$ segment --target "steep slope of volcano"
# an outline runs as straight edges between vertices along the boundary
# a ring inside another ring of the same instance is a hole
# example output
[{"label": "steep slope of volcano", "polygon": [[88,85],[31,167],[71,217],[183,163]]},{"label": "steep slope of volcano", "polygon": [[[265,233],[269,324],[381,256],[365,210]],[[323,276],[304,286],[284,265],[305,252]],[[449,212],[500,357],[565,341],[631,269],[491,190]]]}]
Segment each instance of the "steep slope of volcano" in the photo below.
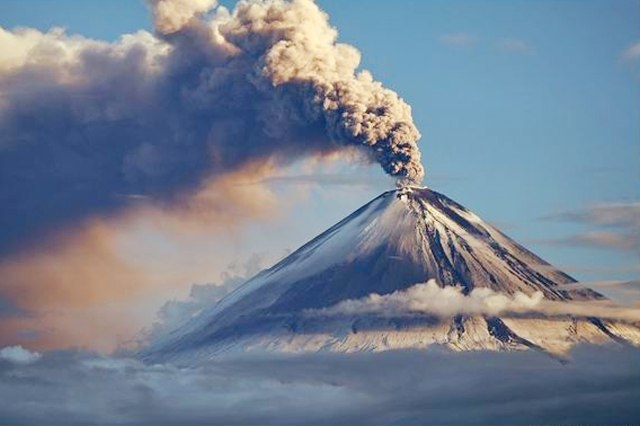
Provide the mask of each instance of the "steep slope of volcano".
[{"label": "steep slope of volcano", "polygon": [[576,342],[639,342],[640,333],[635,325],[601,320],[593,317],[530,315],[497,316],[485,315],[457,315],[447,318],[411,311],[389,314],[310,315],[348,300],[359,300],[372,294],[387,295],[404,290],[432,279],[440,286],[461,286],[463,294],[470,294],[474,289],[485,288],[508,296],[542,294],[545,300],[561,302],[585,302],[602,300],[603,296],[589,289],[573,285],[576,281],[510,239],[465,208],[443,195],[426,188],[403,188],[382,194],[269,269],[261,272],[220,302],[152,345],[140,355],[147,360],[192,360],[231,350],[263,349],[295,351],[322,350],[349,351],[423,347],[436,343],[460,350],[536,348],[556,353],[563,352]]}]

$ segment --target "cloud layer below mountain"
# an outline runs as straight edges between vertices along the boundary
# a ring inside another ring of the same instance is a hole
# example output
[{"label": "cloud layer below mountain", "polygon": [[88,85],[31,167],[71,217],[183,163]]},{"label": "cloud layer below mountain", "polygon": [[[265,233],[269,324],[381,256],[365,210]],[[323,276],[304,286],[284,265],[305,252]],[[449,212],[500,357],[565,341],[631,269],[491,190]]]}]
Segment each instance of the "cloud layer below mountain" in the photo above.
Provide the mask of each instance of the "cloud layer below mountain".
[{"label": "cloud layer below mountain", "polygon": [[570,364],[562,364],[542,354],[529,351],[513,353],[454,353],[438,350],[423,352],[404,351],[380,353],[287,355],[259,355],[220,359],[201,366],[183,369],[166,365],[145,365],[129,358],[106,358],[78,352],[54,352],[36,355],[0,358],[0,424],[99,425],[199,425],[296,424],[300,425],[395,424],[497,424],[633,424],[640,414],[637,402],[640,398],[640,353],[637,349],[614,347],[581,347],[574,350]]}]

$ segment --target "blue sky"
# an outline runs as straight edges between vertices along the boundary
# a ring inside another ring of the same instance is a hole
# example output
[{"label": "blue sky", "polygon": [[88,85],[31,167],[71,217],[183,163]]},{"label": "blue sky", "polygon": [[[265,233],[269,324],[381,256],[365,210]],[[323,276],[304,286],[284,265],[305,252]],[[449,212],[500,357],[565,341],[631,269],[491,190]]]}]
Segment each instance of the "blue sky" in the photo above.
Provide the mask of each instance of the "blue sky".
[{"label": "blue sky", "polygon": [[[582,280],[617,279],[638,279],[639,254],[635,249],[614,249],[576,244],[574,237],[600,229],[588,220],[567,220],[599,203],[631,204],[640,201],[640,57],[623,53],[640,41],[640,1],[410,1],[386,2],[321,0],[317,3],[328,13],[342,40],[362,51],[362,66],[412,105],[415,120],[423,136],[420,144],[427,173],[426,184],[467,206],[546,259]],[[249,257],[254,248],[275,253],[299,245],[390,186],[377,168],[345,167],[340,173],[357,173],[371,178],[371,185],[305,185],[308,195],[294,202],[291,211],[277,220],[252,224],[232,250],[232,256]],[[122,34],[152,28],[144,2],[136,0],[87,1],[3,0],[0,4],[0,25],[6,28],[28,26],[46,30],[54,25],[96,39],[115,40]],[[635,228],[614,225],[613,230],[624,235]],[[146,236],[139,244],[157,245],[157,238]],[[292,189],[282,189],[285,198]]]}]

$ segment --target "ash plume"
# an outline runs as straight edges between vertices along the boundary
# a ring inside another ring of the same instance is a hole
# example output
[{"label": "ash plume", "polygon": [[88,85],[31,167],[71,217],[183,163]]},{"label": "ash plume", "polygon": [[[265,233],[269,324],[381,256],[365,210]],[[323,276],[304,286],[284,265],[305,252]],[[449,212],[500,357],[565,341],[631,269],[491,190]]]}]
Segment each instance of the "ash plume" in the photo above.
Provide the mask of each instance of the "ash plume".
[{"label": "ash plume", "polygon": [[0,256],[54,231],[94,216],[116,215],[128,207],[127,194],[142,195],[153,203],[170,205],[198,191],[203,181],[262,167],[273,171],[297,159],[324,156],[356,150],[371,162],[377,162],[388,174],[404,181],[419,182],[424,174],[416,141],[420,135],[412,120],[410,107],[394,92],[382,86],[366,71],[359,71],[360,54],[354,47],[337,42],[337,31],[328,23],[328,16],[310,0],[241,1],[232,12],[215,5],[215,0],[149,0],[156,31],[123,35],[117,42],[109,43],[68,35],[58,28],[45,33],[30,29],[0,30],[0,204],[5,206],[0,214]]},{"label": "ash plume", "polygon": [[211,9],[217,5],[217,0],[148,0],[147,2],[151,9],[153,14],[154,26],[159,33],[168,34],[173,33],[179,30],[192,19]]}]

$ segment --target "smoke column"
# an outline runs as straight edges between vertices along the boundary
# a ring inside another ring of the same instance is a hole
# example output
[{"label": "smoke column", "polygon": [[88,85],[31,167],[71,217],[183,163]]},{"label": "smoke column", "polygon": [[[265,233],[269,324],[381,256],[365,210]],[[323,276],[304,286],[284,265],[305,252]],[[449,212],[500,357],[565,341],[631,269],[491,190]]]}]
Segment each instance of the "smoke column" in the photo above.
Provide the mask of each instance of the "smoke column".
[{"label": "smoke column", "polygon": [[45,33],[32,29],[0,30],[0,205],[4,206],[0,216],[0,255],[6,254],[52,231],[91,217],[117,214],[127,207],[131,195],[169,206],[197,191],[204,180],[269,165],[275,168],[305,157],[320,157],[355,149],[401,181],[420,182],[424,174],[417,143],[420,135],[412,120],[410,107],[394,92],[384,87],[366,71],[359,71],[360,54],[354,47],[337,42],[337,31],[328,24],[328,16],[310,0],[240,1],[233,11],[215,5],[215,0],[149,0],[156,33],[142,31],[122,36],[117,42],[109,43],[68,35],[58,28]]}]

